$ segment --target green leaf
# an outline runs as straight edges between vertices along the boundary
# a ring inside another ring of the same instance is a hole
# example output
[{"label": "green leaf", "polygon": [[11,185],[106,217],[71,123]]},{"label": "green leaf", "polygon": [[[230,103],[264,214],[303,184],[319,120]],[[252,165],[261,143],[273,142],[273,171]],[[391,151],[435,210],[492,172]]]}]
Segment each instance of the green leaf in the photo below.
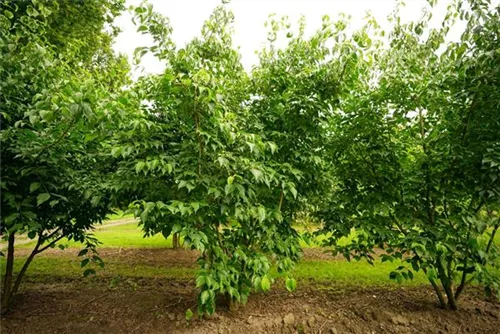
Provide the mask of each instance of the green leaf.
[{"label": "green leaf", "polygon": [[266,275],[262,277],[261,284],[261,289],[264,291],[268,291],[270,289],[271,285],[270,279],[269,279],[267,275]]},{"label": "green leaf", "polygon": [[263,223],[262,222],[266,219],[266,211],[264,207],[263,206],[259,206],[257,210],[258,218],[259,222]]},{"label": "green leaf", "polygon": [[9,19],[13,19],[14,18],[14,14],[11,12],[7,10],[4,10],[3,14]]},{"label": "green leaf", "polygon": [[85,143],[90,142],[99,137],[99,134],[98,133],[94,133],[92,134],[87,134],[85,137],[84,141]]},{"label": "green leaf", "polygon": [[40,183],[36,182],[34,184],[33,182],[30,186],[30,193],[34,192],[35,191],[40,188]]},{"label": "green leaf", "polygon": [[37,217],[35,213],[30,211],[24,211],[23,210],[22,215],[25,217],[31,220],[35,220]]},{"label": "green leaf", "polygon": [[35,17],[39,15],[39,12],[32,6],[28,6],[28,9],[27,7],[26,11],[29,16],[31,16]]},{"label": "green leaf", "polygon": [[193,313],[191,309],[187,309],[186,314],[185,312],[185,317],[187,321],[190,321],[193,317],[194,314]]},{"label": "green leaf", "polygon": [[258,181],[262,178],[263,174],[262,171],[258,170],[259,169],[252,168],[251,171],[255,179]]},{"label": "green leaf", "polygon": [[19,213],[13,213],[11,214],[5,218],[4,217],[4,222],[7,224],[9,224],[14,221],[18,216],[19,218]]},{"label": "green leaf", "polygon": [[49,193],[42,193],[37,196],[37,206],[39,206],[48,200],[51,196]]},{"label": "green leaf", "polygon": [[206,280],[207,276],[203,275],[201,275],[196,278],[196,287],[199,288],[203,287],[206,283]]},{"label": "green leaf", "polygon": [[90,275],[95,275],[96,273],[96,271],[94,269],[90,268],[88,269],[86,269],[83,274],[84,277],[88,277]]},{"label": "green leaf", "polygon": [[139,161],[135,166],[136,173],[138,173],[143,170],[146,165],[147,164],[143,161]]},{"label": "green leaf", "polygon": [[91,259],[87,258],[81,261],[81,266],[82,268],[89,264],[90,260]]},{"label": "green leaf", "polygon": [[285,284],[288,291],[292,292],[296,290],[296,280],[292,278],[287,278]]},{"label": "green leaf", "polygon": [[80,250],[80,251],[77,256],[79,257],[82,256],[86,255],[88,252],[88,248],[87,248]]},{"label": "green leaf", "polygon": [[43,110],[41,111],[40,112],[40,116],[43,120],[48,121],[52,121],[54,118],[54,112],[50,110]]},{"label": "green leaf", "polygon": [[209,299],[210,299],[210,295],[208,291],[206,289],[204,292],[203,290],[200,296],[200,298],[201,304],[206,304]]},{"label": "green leaf", "polygon": [[437,274],[435,270],[431,268],[427,270],[427,275],[426,273],[427,278],[431,281],[432,280],[436,280],[437,278]]},{"label": "green leaf", "polygon": [[200,206],[199,202],[192,202],[191,205],[194,210],[195,213],[199,210]]}]

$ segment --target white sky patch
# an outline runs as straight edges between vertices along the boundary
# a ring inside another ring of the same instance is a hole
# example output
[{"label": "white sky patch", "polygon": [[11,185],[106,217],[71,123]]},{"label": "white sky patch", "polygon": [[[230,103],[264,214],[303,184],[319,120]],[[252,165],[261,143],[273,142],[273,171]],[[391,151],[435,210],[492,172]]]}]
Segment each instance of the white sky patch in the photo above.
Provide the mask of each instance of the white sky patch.
[{"label": "white sky patch", "polygon": [[[321,27],[321,17],[328,14],[333,22],[341,12],[352,16],[351,27],[355,31],[364,25],[367,12],[371,12],[384,30],[389,28],[386,18],[394,9],[396,2],[392,0],[233,0],[228,6],[233,12],[235,16],[233,42],[235,47],[239,47],[244,67],[248,70],[259,61],[255,52],[262,49],[267,42],[267,28],[263,26],[270,14],[274,13],[279,17],[287,15],[292,23],[296,23],[303,14],[307,23],[306,34],[310,34]],[[153,5],[154,10],[170,18],[173,29],[173,39],[178,48],[182,48],[194,37],[199,36],[203,22],[208,19],[214,8],[221,3],[221,0],[149,0]],[[131,21],[131,15],[127,12],[118,18],[116,23],[122,30],[115,43],[114,48],[117,52],[126,54],[131,62],[133,54],[135,48],[147,45],[151,42],[148,37],[136,32],[136,28]],[[422,10],[428,3],[424,0],[407,0],[406,6],[401,10],[401,16],[404,21],[411,21],[418,20],[422,14]],[[146,55],[141,62],[142,70],[135,69],[133,77],[137,77],[141,73],[160,73],[164,66],[155,58],[151,55]],[[452,0],[440,0],[433,10],[432,26],[438,26],[446,13],[447,8]],[[458,40],[464,27],[463,23],[456,26],[449,36],[453,40]],[[127,6],[140,4],[141,0],[127,0]]]}]

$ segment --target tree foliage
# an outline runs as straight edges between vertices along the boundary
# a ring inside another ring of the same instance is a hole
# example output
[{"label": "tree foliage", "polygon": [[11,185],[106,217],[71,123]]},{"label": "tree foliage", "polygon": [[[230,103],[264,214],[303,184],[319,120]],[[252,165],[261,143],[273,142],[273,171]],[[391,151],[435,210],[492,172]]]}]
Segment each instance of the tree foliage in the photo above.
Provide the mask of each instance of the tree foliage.
[{"label": "tree foliage", "polygon": [[[116,1],[102,3],[62,1],[32,1],[14,2],[2,1],[0,10],[1,48],[2,60],[0,69],[1,91],[0,97],[2,130],[1,137],[2,236],[8,240],[7,262],[2,293],[2,311],[6,310],[19,287],[22,278],[34,256],[65,238],[86,243],[92,250],[97,241],[87,232],[96,222],[100,222],[111,209],[109,191],[103,187],[108,158],[101,149],[100,138],[104,132],[112,107],[109,93],[127,82],[128,66],[125,59],[113,55],[110,42],[114,34],[103,32],[105,22],[109,23],[122,7],[121,3]],[[36,244],[14,281],[13,270],[15,236],[26,233],[29,238],[36,240]],[[68,14],[77,12],[88,19],[86,23],[74,24]],[[89,255],[100,266],[103,261]]]},{"label": "tree foliage", "polygon": [[[325,230],[333,234],[328,243],[334,245],[338,237],[351,235],[353,228],[356,236],[348,245],[335,248],[346,256],[373,260],[372,254],[375,246],[385,250],[382,260],[402,259],[404,264],[390,275],[396,280],[411,279],[415,271],[423,270],[437,293],[441,306],[456,309],[458,300],[466,284],[475,278],[498,290],[498,278],[493,267],[498,257],[498,250],[493,241],[498,225],[499,184],[497,160],[500,126],[497,98],[498,94],[498,8],[492,12],[486,2],[472,1],[468,7],[457,3],[450,7],[441,27],[431,30],[428,26],[432,11],[424,11],[421,21],[402,23],[396,10],[392,18],[394,26],[388,36],[387,47],[372,47],[363,52],[369,60],[376,56],[376,61],[351,90],[357,93],[346,96],[340,109],[331,119],[332,138],[328,150],[332,159],[334,183],[328,207],[321,213],[326,222]],[[467,19],[467,27],[459,42],[445,43],[447,35],[456,18]],[[383,35],[380,30],[375,36]]]},{"label": "tree foliage", "polygon": [[[392,29],[385,33],[370,15],[362,29],[350,33],[348,17],[341,15],[336,22],[325,16],[319,29],[307,37],[303,18],[295,29],[286,18],[269,18],[269,44],[259,52],[259,63],[249,73],[243,69],[238,51],[232,45],[233,14],[223,5],[217,7],[202,27],[201,34],[182,47],[173,44],[171,24],[147,3],[132,8],[138,31],[152,37],[153,45],[136,49],[134,63],[149,51],[166,65],[162,74],[143,76],[132,84],[128,80],[128,61],[112,52],[111,43],[117,32],[112,22],[123,8],[122,0],[100,1],[47,1],[1,2],[0,20],[2,60],[1,71],[2,236],[9,241],[2,308],[7,307],[33,257],[65,237],[87,243],[82,264],[104,265],[93,249],[97,242],[88,231],[116,206],[128,206],[138,218],[146,236],[157,234],[182,236],[186,245],[200,252],[196,284],[199,289],[199,313],[214,313],[218,295],[225,297],[231,306],[246,302],[251,290],[269,290],[273,282],[271,270],[274,266],[290,291],[297,286],[290,273],[301,254],[299,235],[292,225],[298,215],[314,213],[322,223],[327,245],[349,258],[374,260],[375,248],[383,249],[382,261],[402,260],[402,264],[390,276],[397,280],[411,279],[416,271],[424,270],[443,307],[454,309],[463,290],[472,279],[483,283],[489,292],[499,292],[499,250],[493,239],[499,227],[500,172],[499,53],[499,9],[482,0],[453,3],[439,28],[430,28],[433,0],[418,22],[402,22],[397,8],[391,16]],[[12,287],[15,236],[24,233],[37,242]],[[459,41],[448,42],[449,33],[458,19],[468,23]],[[348,236],[350,242],[340,246],[337,239]]]},{"label": "tree foliage", "polygon": [[[232,13],[219,6],[203,26],[201,36],[194,39],[183,48],[177,50],[170,38],[171,29],[166,19],[153,12],[151,6],[135,7],[135,19],[139,31],[150,33],[156,43],[153,47],[137,49],[137,53],[152,52],[166,63],[166,70],[160,75],[141,78],[135,88],[142,111],[124,125],[112,150],[115,157],[121,157],[117,171],[116,192],[125,191],[139,199],[132,205],[147,235],[161,233],[165,236],[180,232],[185,243],[202,254],[198,262],[200,266],[196,282],[200,289],[199,304],[201,312],[214,313],[217,293],[226,296],[230,302],[245,303],[251,289],[268,290],[271,284],[270,268],[276,264],[279,272],[287,272],[299,256],[298,240],[289,220],[283,217],[281,207],[285,197],[297,196],[294,181],[301,177],[292,166],[275,161],[277,145],[257,132],[259,120],[251,115],[249,79],[240,62],[239,55],[231,46],[231,31]],[[128,181],[124,184],[121,180],[125,175]]]}]

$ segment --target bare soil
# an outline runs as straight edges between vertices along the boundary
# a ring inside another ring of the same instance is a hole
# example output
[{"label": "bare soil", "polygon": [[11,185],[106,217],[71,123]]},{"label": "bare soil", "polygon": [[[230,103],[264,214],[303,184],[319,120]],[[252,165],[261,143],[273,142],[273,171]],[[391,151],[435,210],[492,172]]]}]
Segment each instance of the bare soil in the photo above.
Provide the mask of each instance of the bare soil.
[{"label": "bare soil", "polygon": [[[460,303],[461,309],[455,312],[438,309],[432,288],[424,287],[359,287],[301,281],[295,293],[290,293],[276,285],[272,292],[252,294],[247,305],[231,312],[223,305],[218,306],[217,313],[209,318],[199,319],[195,316],[189,323],[185,318],[185,312],[189,308],[196,310],[197,291],[193,280],[180,280],[153,278],[124,278],[96,277],[92,279],[73,278],[57,281],[27,282],[16,300],[12,311],[1,319],[1,333],[200,333],[364,333],[500,333],[500,302],[484,298],[481,289],[473,287],[468,289]],[[134,250],[102,249],[101,256],[126,261],[178,266],[193,266],[197,256],[194,252],[179,250]],[[314,250],[305,255],[313,258]],[[50,256],[60,256],[55,250]]]},{"label": "bare soil", "polygon": [[[196,266],[196,261],[200,252],[183,249],[159,248],[108,248],[100,247],[98,250],[100,256],[104,259],[123,261],[133,264],[140,264],[169,266],[178,267],[191,267]],[[344,260],[343,255],[339,254],[334,257],[325,248],[304,248],[303,260]],[[58,248],[54,248],[45,250],[42,256],[53,257],[59,256],[64,257],[72,256],[78,253],[80,249],[68,249],[62,250]],[[16,256],[27,256],[31,253],[31,249],[20,249],[16,251]]]}]

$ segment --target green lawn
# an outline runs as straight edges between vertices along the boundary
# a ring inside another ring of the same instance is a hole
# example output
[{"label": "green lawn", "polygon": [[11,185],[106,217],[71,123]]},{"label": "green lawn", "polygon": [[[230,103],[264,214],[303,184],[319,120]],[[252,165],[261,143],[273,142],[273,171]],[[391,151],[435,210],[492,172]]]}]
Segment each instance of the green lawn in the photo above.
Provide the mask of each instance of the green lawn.
[{"label": "green lawn", "polygon": [[[305,260],[298,263],[293,275],[300,281],[332,281],[344,284],[371,285],[390,284],[398,284],[389,279],[389,273],[401,264],[399,263],[377,263],[374,267],[365,261],[354,262],[326,260]],[[172,246],[171,238],[166,239],[161,235],[144,238],[141,229],[134,220],[120,225],[113,225],[122,222],[126,218],[132,217],[114,216],[115,219],[105,222],[103,227],[95,231],[95,235],[102,243],[101,247],[114,248],[163,248]],[[80,267],[80,262],[76,255],[81,245],[74,242],[63,241],[62,244],[70,248],[66,252],[67,256],[46,256],[42,254],[36,257],[28,271],[28,276],[35,277],[45,280],[54,277],[80,277],[83,271]],[[100,276],[110,277],[118,275],[128,277],[190,278],[195,274],[196,268],[189,268],[140,264],[133,264],[104,258],[106,265],[104,269],[98,271]],[[427,284],[424,274],[418,273],[412,281],[406,281],[404,285]],[[302,247],[317,247],[318,242],[309,245],[301,240]],[[33,243],[16,246],[16,248],[33,248]],[[22,259],[16,259],[15,267],[19,270]],[[500,243],[500,235],[495,238]],[[2,272],[4,267],[4,261],[2,261]]]},{"label": "green lawn", "polygon": [[[95,230],[94,234],[99,241],[102,242],[102,247],[109,247],[113,248],[117,247],[140,248],[157,248],[172,247],[172,238],[165,239],[161,234],[156,235],[152,237],[144,237],[140,227],[135,220],[125,224],[106,227],[106,225],[116,224],[125,219],[133,219],[132,215],[123,216],[119,215],[114,215],[112,220],[105,221],[102,226]],[[325,235],[315,238],[311,244],[306,243],[304,240],[300,240],[300,245],[305,248],[312,247],[318,247],[321,241],[325,239]],[[59,243],[67,247],[82,247],[79,243],[74,242],[64,239]],[[18,245],[17,248],[33,248],[35,241],[29,243]],[[346,238],[342,238],[338,243],[343,243],[349,240]]]},{"label": "green lawn", "polygon": [[[98,229],[94,233],[97,239],[102,243],[101,247],[117,247],[140,248],[159,248],[172,247],[172,238],[170,237],[166,239],[160,234],[150,237],[144,237],[143,233],[135,221],[130,222],[130,223]],[[63,244],[70,247],[78,247],[78,243],[65,241]]]},{"label": "green lawn", "polygon": [[[293,276],[302,282],[313,281],[319,282],[326,281],[349,285],[398,285],[394,281],[389,279],[389,273],[400,264],[392,263],[378,263],[374,267],[363,261],[357,262],[336,261],[316,260],[314,261],[303,261],[299,263],[294,271]],[[104,277],[122,276],[127,277],[168,278],[193,278],[197,268],[190,268],[143,264],[132,264],[124,261],[110,260],[104,258],[105,264],[105,269],[98,269],[98,275]],[[47,281],[54,279],[81,277],[83,271],[80,267],[80,259],[76,257],[74,251],[68,250],[68,255],[63,257],[59,256],[55,257],[39,256],[32,263],[27,273],[27,277],[38,280]],[[427,284],[425,275],[416,275],[413,281],[409,281],[402,284],[409,285]],[[23,259],[16,259],[15,264],[15,270],[18,271],[22,265]],[[277,273],[273,271],[273,276],[278,277]],[[5,268],[2,263],[2,270]]]},{"label": "green lawn", "polygon": [[[132,221],[126,224],[106,227],[108,225],[117,223],[121,220],[128,218],[129,219],[133,218],[132,216],[126,217],[121,217],[103,223],[103,226],[95,230],[94,234],[97,239],[102,243],[101,247],[112,247],[149,248],[172,247],[172,242],[171,238],[166,239],[161,235],[157,235],[145,238],[141,230],[136,221]],[[82,244],[64,239],[59,244],[63,245],[66,247],[76,248],[81,247]],[[35,241],[32,242],[16,246],[16,248],[33,248]]]}]

